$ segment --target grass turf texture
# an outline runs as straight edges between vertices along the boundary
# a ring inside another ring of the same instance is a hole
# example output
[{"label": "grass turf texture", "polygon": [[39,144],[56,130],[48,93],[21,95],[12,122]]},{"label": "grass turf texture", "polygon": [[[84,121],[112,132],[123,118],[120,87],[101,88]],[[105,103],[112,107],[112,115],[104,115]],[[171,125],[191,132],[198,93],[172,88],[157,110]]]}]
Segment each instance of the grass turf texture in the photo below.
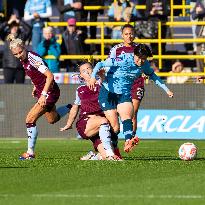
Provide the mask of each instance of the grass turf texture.
[{"label": "grass turf texture", "polygon": [[[0,140],[0,204],[31,205],[35,204],[42,205],[80,204],[87,205],[96,204],[100,205],[109,204],[115,204],[119,205],[124,204],[155,205],[182,205],[205,204],[205,153],[203,141],[193,141],[199,148],[198,156],[196,160],[189,162],[182,161],[178,159],[178,147],[186,141],[142,141],[134,151],[129,154],[123,153],[124,161],[120,162],[112,161],[80,161],[79,158],[92,148],[90,141],[78,140],[39,140],[36,148],[37,158],[32,161],[22,161],[18,160],[19,154],[25,151],[26,144],[25,140],[16,141],[10,140]],[[122,140],[119,147],[123,147]]]}]

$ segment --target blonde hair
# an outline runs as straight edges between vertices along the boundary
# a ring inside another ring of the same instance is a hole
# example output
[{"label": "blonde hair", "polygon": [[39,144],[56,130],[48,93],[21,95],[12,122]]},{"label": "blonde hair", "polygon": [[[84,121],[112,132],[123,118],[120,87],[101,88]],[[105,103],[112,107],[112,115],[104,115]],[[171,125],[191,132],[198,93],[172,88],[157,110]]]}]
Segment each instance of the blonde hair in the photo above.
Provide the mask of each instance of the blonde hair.
[{"label": "blonde hair", "polygon": [[53,33],[53,28],[51,27],[44,27],[43,29],[43,33],[46,32]]},{"label": "blonde hair", "polygon": [[18,47],[24,47],[24,41],[23,40],[19,38],[14,38],[16,37],[12,34],[9,34],[7,37],[7,41],[11,42],[10,43],[9,48],[10,46],[10,50],[11,49]]}]

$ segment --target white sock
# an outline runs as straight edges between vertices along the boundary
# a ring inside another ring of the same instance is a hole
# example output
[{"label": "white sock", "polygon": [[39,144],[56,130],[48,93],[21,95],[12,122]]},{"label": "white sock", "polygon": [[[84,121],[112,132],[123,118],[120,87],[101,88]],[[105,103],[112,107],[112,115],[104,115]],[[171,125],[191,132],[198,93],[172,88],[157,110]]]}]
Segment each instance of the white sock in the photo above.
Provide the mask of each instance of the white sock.
[{"label": "white sock", "polygon": [[32,154],[34,154],[34,151],[37,138],[38,133],[37,128],[36,126],[32,126],[34,127],[29,127],[27,128],[28,142],[28,148],[27,153]]},{"label": "white sock", "polygon": [[113,156],[114,154],[111,141],[110,127],[109,124],[102,124],[100,127],[99,131],[99,135],[102,142],[104,148],[106,152],[106,156],[108,157],[109,156]]}]

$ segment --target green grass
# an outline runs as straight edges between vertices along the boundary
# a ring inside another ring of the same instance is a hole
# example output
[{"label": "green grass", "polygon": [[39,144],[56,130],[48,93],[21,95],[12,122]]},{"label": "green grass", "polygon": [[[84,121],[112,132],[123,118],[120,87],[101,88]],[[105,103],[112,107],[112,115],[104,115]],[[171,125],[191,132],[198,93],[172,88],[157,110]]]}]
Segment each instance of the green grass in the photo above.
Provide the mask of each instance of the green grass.
[{"label": "green grass", "polygon": [[[0,204],[3,205],[42,205],[80,204],[89,205],[93,204],[102,205],[114,204],[119,205],[123,204],[146,205],[195,205],[205,204],[205,150],[203,141],[193,141],[199,148],[198,156],[196,160],[189,162],[179,160],[177,153],[179,147],[184,141],[166,141],[142,140],[139,146],[130,154],[123,153],[124,161],[120,162],[112,161],[80,161],[79,157],[85,154],[91,147],[91,142],[82,140],[39,140],[36,148],[37,158],[31,161],[18,161],[18,155],[26,148],[26,140],[15,141],[13,140],[0,140]],[[123,148],[123,142],[120,142],[120,147]]]}]

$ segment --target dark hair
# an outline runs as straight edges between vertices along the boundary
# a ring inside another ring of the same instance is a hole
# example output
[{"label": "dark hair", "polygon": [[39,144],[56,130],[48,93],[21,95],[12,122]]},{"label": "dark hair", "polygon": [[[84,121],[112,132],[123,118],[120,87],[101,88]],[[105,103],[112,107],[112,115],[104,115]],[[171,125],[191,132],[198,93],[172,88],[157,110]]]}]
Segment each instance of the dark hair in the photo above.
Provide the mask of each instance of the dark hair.
[{"label": "dark hair", "polygon": [[139,44],[135,47],[134,51],[134,55],[142,57],[141,56],[153,57],[152,51],[151,50],[149,46],[145,44]]},{"label": "dark hair", "polygon": [[[92,63],[87,60],[84,60],[80,62],[81,63],[77,65],[78,70],[80,70],[80,67],[85,64],[90,64],[91,67],[93,67]],[[80,83],[84,83],[84,79],[80,76],[80,72],[78,75],[78,80],[79,78]]]},{"label": "dark hair", "polygon": [[122,33],[124,29],[127,28],[132,28],[130,29],[134,30],[134,27],[130,24],[124,24],[126,25],[122,26],[121,31]]},{"label": "dark hair", "polygon": [[[126,7],[131,7],[130,2],[129,0],[125,0],[124,4],[125,3],[126,3]],[[119,0],[117,0],[118,5],[121,6],[122,6],[123,3]]]},{"label": "dark hair", "polygon": [[84,60],[80,62],[81,63],[77,65],[77,66],[79,70],[81,66],[85,64],[90,64],[91,67],[93,67],[92,63],[87,60]]},{"label": "dark hair", "polygon": [[10,25],[9,23],[9,28],[11,28],[15,26],[19,26],[19,23],[15,22],[17,21],[12,21]]}]

